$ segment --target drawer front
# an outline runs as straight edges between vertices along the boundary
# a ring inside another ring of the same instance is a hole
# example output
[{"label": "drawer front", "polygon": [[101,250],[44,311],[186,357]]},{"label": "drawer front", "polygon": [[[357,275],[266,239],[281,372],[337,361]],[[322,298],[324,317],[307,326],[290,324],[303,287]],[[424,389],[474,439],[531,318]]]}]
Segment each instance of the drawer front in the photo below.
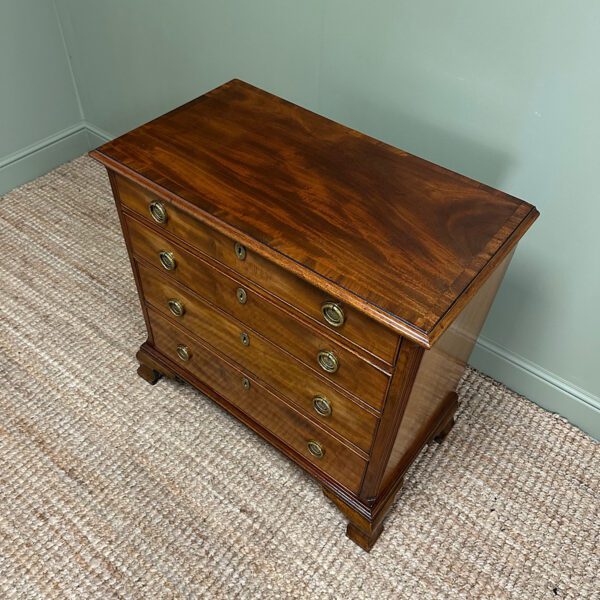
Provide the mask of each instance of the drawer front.
[{"label": "drawer front", "polygon": [[[301,363],[237,321],[219,312],[182,289],[177,289],[141,265],[139,271],[146,302],[164,315],[168,317],[272,386],[305,413],[368,453],[370,449],[375,428],[378,420],[375,415],[362,408]],[[168,300],[178,300],[185,311],[181,316],[174,316],[168,304]]]},{"label": "drawer front", "polygon": [[[210,290],[215,281],[207,263],[133,219],[126,217],[128,231],[134,255],[146,261],[172,277],[176,281],[183,284],[200,295],[210,294]],[[314,369],[334,383],[343,387],[375,408],[381,409],[387,388],[388,376],[350,352],[340,352],[341,347],[330,343],[326,337],[322,345],[315,351],[308,346],[303,353],[306,364]],[[332,373],[326,371],[319,363],[318,354],[322,351],[332,351],[338,358],[338,369]],[[172,270],[166,270],[161,261],[161,254],[166,252],[175,261]],[[279,320],[280,327],[279,338],[285,337],[285,325],[289,320]],[[279,325],[274,322],[266,326],[273,332]],[[256,325],[256,329],[263,333],[263,325],[259,320]],[[211,300],[220,305],[217,294]],[[233,292],[227,295],[233,305]],[[252,300],[258,300],[257,294]]]},{"label": "drawer front", "polygon": [[[342,307],[345,319],[340,327],[331,326],[326,320],[322,312],[322,304],[335,300],[329,295],[251,251],[244,251],[243,259],[239,258],[234,245],[234,241],[178,209],[167,201],[161,199],[121,176],[116,176],[117,186],[122,204],[163,229],[182,239],[194,247],[251,280],[315,320],[319,325],[335,335],[344,338],[366,350],[391,365],[394,361],[399,336],[351,307]],[[160,203],[164,212],[165,222],[160,222],[162,212],[156,210],[153,218],[150,208],[153,202]]]},{"label": "drawer front", "polygon": [[[134,253],[165,272],[160,262],[159,254],[162,249],[172,252],[176,262],[170,285],[175,285],[174,279],[184,284],[204,299],[247,325],[284,349],[309,366],[319,369],[318,354],[324,349],[332,351],[339,358],[339,369],[329,376],[334,382],[362,398],[376,408],[380,409],[387,390],[390,376],[324,335],[300,322],[288,313],[282,310],[243,283],[224,274],[180,247],[169,243],[149,229],[139,233],[139,225],[132,224],[132,238]],[[166,305],[165,295],[172,296],[178,292],[164,288],[170,283],[164,280],[158,289],[158,281],[154,287],[154,294],[161,306]],[[145,287],[147,295],[149,289]]]},{"label": "drawer front", "polygon": [[[173,325],[153,311],[149,311],[150,320],[155,346],[159,351],[190,373],[197,377],[222,397],[241,410],[317,467],[351,491],[357,492],[359,488],[366,463],[357,453],[303,416],[261,385],[248,374],[241,371],[219,358],[207,348],[200,344],[184,330]],[[310,441],[316,442],[325,454],[320,458],[315,457],[307,448]],[[180,344],[188,349],[188,360],[183,361],[178,354],[177,348]]]}]

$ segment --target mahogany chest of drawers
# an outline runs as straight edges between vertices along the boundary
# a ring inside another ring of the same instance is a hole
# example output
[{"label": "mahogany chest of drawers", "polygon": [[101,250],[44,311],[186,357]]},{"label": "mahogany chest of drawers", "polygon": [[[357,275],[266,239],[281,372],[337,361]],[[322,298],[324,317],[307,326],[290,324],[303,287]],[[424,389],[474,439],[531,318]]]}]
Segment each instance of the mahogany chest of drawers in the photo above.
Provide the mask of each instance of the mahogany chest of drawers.
[{"label": "mahogany chest of drawers", "polygon": [[456,387],[517,242],[539,214],[533,206],[363,135],[235,79],[185,105],[91,152],[108,170],[147,325],[148,338],[138,351],[139,375],[153,384],[163,375],[183,379],[214,400],[316,478],[329,498],[348,516],[348,537],[369,551],[382,530],[382,522],[410,464],[426,443],[444,438],[452,426],[457,404]]}]

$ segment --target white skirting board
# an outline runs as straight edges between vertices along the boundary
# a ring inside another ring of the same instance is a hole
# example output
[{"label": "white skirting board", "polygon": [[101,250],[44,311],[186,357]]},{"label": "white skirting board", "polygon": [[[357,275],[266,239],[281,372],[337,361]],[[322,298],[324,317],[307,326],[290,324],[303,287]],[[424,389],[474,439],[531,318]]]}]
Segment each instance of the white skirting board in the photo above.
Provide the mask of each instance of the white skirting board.
[{"label": "white skirting board", "polygon": [[39,141],[10,155],[0,158],[0,196],[16,187],[46,173],[60,165],[81,155],[88,150],[90,141],[85,123],[81,122]]},{"label": "white skirting board", "polygon": [[514,354],[481,336],[475,346],[469,362],[476,369],[503,383],[509,388],[524,396],[550,412],[559,414],[597,440],[600,440],[600,398],[582,389],[520,356]]},{"label": "white skirting board", "polygon": [[95,126],[85,121],[85,125],[87,129],[90,142],[89,150],[91,150],[103,144],[108,141],[112,140],[116,136],[114,136]]},{"label": "white skirting board", "polygon": [[29,146],[7,156],[0,158],[0,196],[14,188],[36,178],[102,144],[114,137],[83,120],[74,125],[60,131]]}]

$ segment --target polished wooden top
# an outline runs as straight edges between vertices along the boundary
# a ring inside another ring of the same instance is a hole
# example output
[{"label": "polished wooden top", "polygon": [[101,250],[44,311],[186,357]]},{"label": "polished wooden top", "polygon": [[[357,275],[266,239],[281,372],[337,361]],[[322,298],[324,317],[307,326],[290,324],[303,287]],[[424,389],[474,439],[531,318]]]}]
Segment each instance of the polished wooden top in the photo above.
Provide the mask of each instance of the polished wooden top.
[{"label": "polished wooden top", "polygon": [[181,107],[102,146],[90,154],[108,166],[172,200],[191,213],[314,284],[428,347],[456,316],[462,300],[476,291],[493,267],[512,248],[539,213],[530,204],[428,162],[295,105],[236,79]]}]

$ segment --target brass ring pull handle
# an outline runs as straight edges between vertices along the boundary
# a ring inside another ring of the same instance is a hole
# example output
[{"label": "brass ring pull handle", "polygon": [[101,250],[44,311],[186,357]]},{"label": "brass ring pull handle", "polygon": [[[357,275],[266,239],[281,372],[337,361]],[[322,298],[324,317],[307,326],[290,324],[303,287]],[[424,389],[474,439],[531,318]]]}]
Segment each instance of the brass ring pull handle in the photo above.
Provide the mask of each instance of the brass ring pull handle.
[{"label": "brass ring pull handle", "polygon": [[234,246],[234,250],[237,258],[242,261],[245,260],[246,256],[246,248],[241,244],[235,241]]},{"label": "brass ring pull handle", "polygon": [[321,459],[325,454],[325,450],[317,441],[313,440],[309,440],[307,443],[308,451],[315,457]]},{"label": "brass ring pull handle", "polygon": [[328,302],[322,303],[321,308],[322,314],[326,322],[333,327],[339,328],[344,324],[345,320],[345,315],[343,310],[341,306],[334,302]]},{"label": "brass ring pull handle", "polygon": [[247,301],[247,293],[244,288],[240,287],[236,289],[236,295],[237,299],[240,304],[245,304]]},{"label": "brass ring pull handle", "polygon": [[169,251],[161,251],[159,254],[159,258],[162,265],[166,270],[171,271],[176,268],[176,261],[173,253]]},{"label": "brass ring pull handle", "polygon": [[186,345],[181,344],[177,346],[176,351],[178,356],[181,360],[186,362],[190,360],[191,356],[191,353],[189,349]]},{"label": "brass ring pull handle", "polygon": [[334,373],[338,370],[339,366],[339,362],[337,357],[334,352],[330,351],[323,350],[318,351],[317,360],[319,364],[322,369],[329,373]]},{"label": "brass ring pull handle", "polygon": [[162,224],[166,223],[168,218],[166,208],[162,203],[157,201],[152,201],[149,206],[149,211],[153,219],[158,223]]},{"label": "brass ring pull handle", "polygon": [[179,317],[183,316],[185,312],[185,308],[181,301],[174,299],[169,299],[167,303],[170,311],[174,316]]},{"label": "brass ring pull handle", "polygon": [[321,396],[315,396],[312,400],[313,407],[316,413],[322,417],[327,417],[331,416],[332,412],[332,408],[330,402],[325,397]]}]

